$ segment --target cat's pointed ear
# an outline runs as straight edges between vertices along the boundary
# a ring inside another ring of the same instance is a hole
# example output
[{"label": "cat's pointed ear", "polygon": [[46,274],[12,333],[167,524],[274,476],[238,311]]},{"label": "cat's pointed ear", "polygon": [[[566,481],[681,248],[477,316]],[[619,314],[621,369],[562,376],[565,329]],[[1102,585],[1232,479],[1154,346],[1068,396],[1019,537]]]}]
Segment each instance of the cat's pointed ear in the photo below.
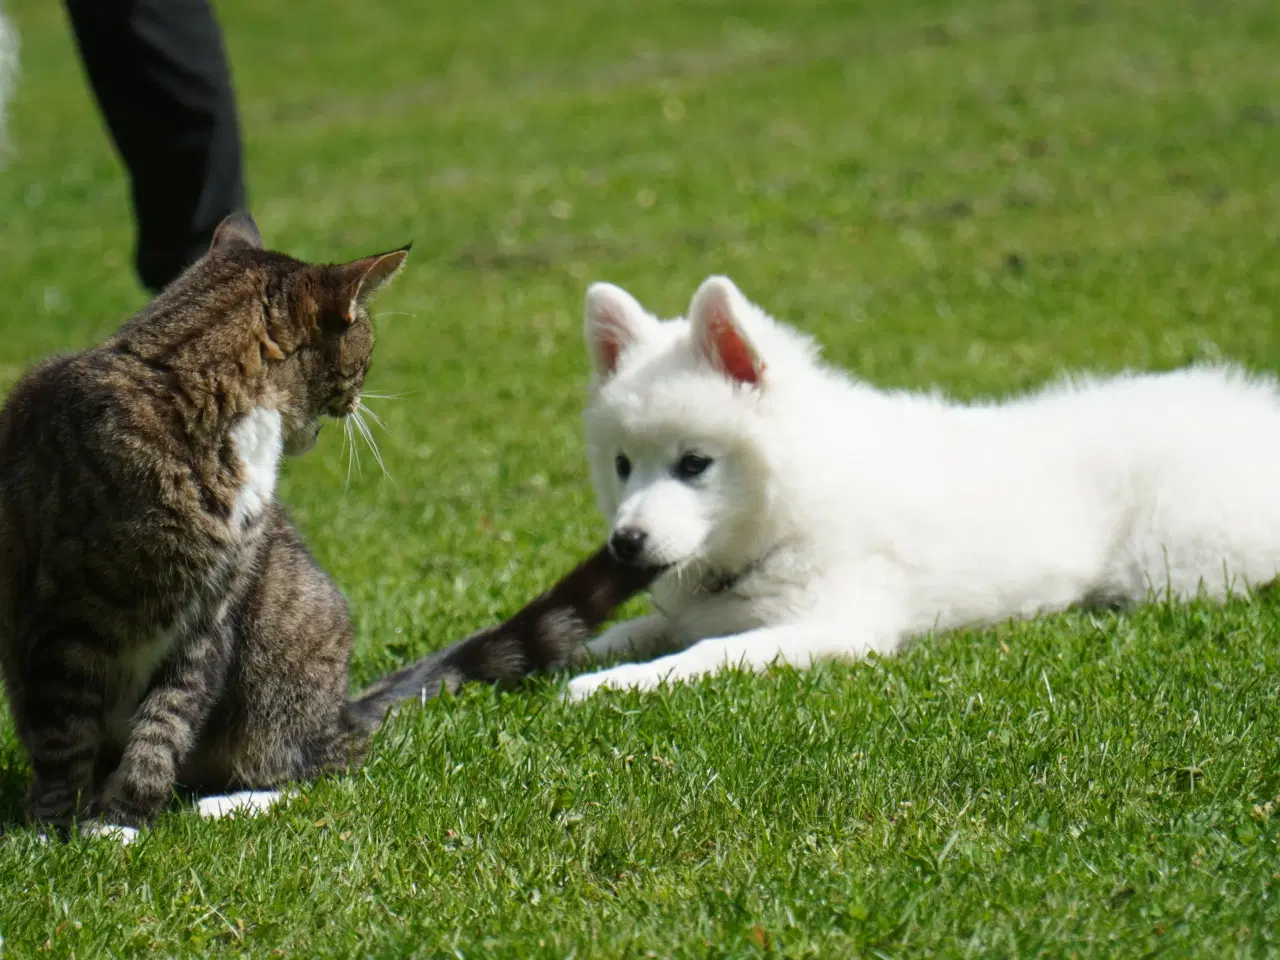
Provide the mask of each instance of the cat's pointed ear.
[{"label": "cat's pointed ear", "polygon": [[336,274],[343,315],[348,323],[355,321],[357,305],[364,305],[395,278],[402,268],[413,244],[409,244],[399,249],[371,256],[333,267]]},{"label": "cat's pointed ear", "polygon": [[613,374],[623,351],[644,337],[649,330],[656,326],[656,322],[628,292],[611,283],[597,282],[589,287],[585,299],[584,338],[595,373],[602,381]]},{"label": "cat's pointed ear", "polygon": [[762,357],[742,326],[741,319],[747,305],[745,298],[730,279],[720,276],[712,276],[703,282],[693,297],[690,310],[690,318],[694,341],[703,357],[715,368],[736,382],[756,386],[762,383],[765,367]]},{"label": "cat's pointed ear", "polygon": [[248,211],[241,210],[231,214],[222,220],[214,233],[210,248],[211,252],[224,252],[238,246],[242,246],[254,249],[263,249],[263,243],[257,225]]}]

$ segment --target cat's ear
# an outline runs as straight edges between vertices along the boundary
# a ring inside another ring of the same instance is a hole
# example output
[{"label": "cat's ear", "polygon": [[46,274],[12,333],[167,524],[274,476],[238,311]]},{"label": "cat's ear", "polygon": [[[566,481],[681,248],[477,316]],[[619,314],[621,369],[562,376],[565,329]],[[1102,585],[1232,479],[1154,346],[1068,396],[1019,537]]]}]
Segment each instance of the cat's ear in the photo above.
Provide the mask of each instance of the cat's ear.
[{"label": "cat's ear", "polygon": [[395,278],[402,268],[413,244],[409,244],[396,250],[367,257],[330,268],[336,273],[342,313],[348,324],[356,318],[356,305],[364,305]]},{"label": "cat's ear", "polygon": [[616,369],[619,358],[624,350],[644,337],[657,323],[631,295],[620,287],[609,283],[597,282],[589,287],[585,298],[584,340],[597,377],[602,380],[611,376]]},{"label": "cat's ear", "polygon": [[756,386],[762,383],[765,367],[764,361],[742,326],[741,319],[747,305],[745,298],[728,277],[712,276],[703,282],[693,297],[690,310],[690,320],[694,341],[703,357],[716,369],[736,382]]},{"label": "cat's ear", "polygon": [[237,211],[223,219],[214,233],[210,248],[211,252],[224,252],[238,246],[248,247],[254,249],[263,249],[263,243],[257,226],[248,211]]}]

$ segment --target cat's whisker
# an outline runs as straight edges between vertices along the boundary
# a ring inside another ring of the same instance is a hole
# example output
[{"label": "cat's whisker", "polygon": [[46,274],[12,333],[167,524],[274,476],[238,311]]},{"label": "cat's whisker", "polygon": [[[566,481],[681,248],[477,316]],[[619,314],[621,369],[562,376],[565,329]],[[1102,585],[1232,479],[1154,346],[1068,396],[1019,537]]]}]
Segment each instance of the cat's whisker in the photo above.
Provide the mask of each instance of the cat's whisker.
[{"label": "cat's whisker", "polygon": [[350,415],[350,419],[354,420],[355,426],[368,445],[384,475],[389,479],[390,475],[371,430],[363,418],[363,410],[357,407]]},{"label": "cat's whisker", "polygon": [[370,427],[362,418],[361,423],[367,440],[378,464],[382,471],[385,478],[392,479],[389,471],[386,466],[375,438]]},{"label": "cat's whisker", "polygon": [[397,316],[416,317],[418,314],[402,311],[380,311],[372,314],[372,318],[376,320],[385,317]]},{"label": "cat's whisker", "polygon": [[365,428],[367,439],[382,470],[384,475],[388,479],[392,479],[383,459],[380,448],[370,428],[366,422]]},{"label": "cat's whisker", "polygon": [[397,400],[412,396],[418,391],[412,391],[391,395],[387,394],[373,393],[365,391],[360,394],[361,399]]},{"label": "cat's whisker", "polygon": [[356,470],[357,477],[362,476],[362,472],[359,451],[359,446],[356,439],[355,430],[353,425],[349,417],[344,419],[344,423],[347,427],[350,433],[351,439],[351,448]]},{"label": "cat's whisker", "polygon": [[385,432],[390,433],[389,429],[385,423],[377,413],[371,408],[365,405],[360,408],[362,413],[366,413],[372,420],[376,424]]},{"label": "cat's whisker", "polygon": [[346,479],[344,487],[344,494],[349,490],[353,458],[353,453],[354,443],[351,432],[351,427],[348,421],[344,418],[343,422],[343,451],[346,457],[347,462]]}]

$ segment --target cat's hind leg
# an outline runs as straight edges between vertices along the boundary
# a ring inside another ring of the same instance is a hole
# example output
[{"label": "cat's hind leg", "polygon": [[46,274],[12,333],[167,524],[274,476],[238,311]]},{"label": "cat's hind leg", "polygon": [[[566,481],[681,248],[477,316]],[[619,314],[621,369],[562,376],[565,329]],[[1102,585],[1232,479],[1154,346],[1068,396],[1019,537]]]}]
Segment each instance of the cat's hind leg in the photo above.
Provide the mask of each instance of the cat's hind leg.
[{"label": "cat's hind leg", "polygon": [[87,814],[93,806],[96,770],[105,739],[105,672],[96,668],[93,650],[76,637],[60,633],[41,638],[30,645],[32,653],[25,667],[26,684],[17,724],[32,761],[33,779],[28,795],[28,815],[32,821],[57,827],[64,836],[72,821]]}]

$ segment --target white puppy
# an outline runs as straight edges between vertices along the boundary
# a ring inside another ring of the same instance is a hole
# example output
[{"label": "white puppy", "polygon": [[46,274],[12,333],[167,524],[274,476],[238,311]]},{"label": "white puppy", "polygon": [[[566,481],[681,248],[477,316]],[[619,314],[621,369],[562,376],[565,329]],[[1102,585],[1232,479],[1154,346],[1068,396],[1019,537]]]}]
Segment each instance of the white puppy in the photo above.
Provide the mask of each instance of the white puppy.
[{"label": "white puppy", "polygon": [[1223,367],[1065,382],[1004,402],[961,404],[938,395],[880,391],[820,363],[812,341],[766,316],[724,278],[711,277],[695,293],[687,319],[660,322],[615,285],[593,284],[587,295],[586,338],[595,373],[586,421],[592,475],[615,553],[633,563],[666,568],[651,590],[659,614],[620,624],[589,645],[592,654],[650,654],[668,644],[687,649],[672,655],[580,676],[570,682],[569,696],[581,699],[601,687],[646,689],[733,666],[759,671],[778,661],[802,668],[819,658],[889,653],[914,634],[1025,617],[1082,604],[1132,603],[1166,591],[1181,599],[1202,591],[1212,597],[1271,580],[1280,572],[1280,393],[1274,380]]}]

